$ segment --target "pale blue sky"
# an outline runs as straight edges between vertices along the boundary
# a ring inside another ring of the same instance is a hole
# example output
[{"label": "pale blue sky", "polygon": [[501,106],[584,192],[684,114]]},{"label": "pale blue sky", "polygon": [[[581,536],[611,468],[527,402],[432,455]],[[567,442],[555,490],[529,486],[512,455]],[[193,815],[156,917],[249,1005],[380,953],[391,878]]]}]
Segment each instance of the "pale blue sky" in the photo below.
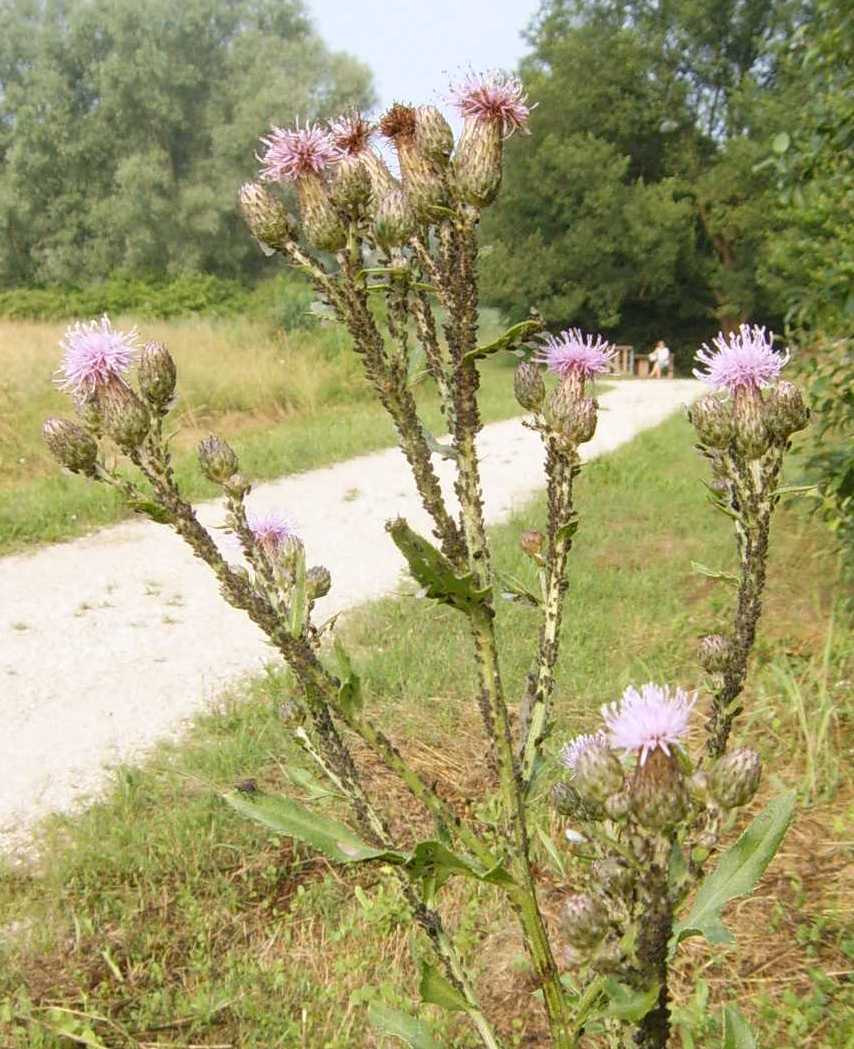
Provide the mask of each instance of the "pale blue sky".
[{"label": "pale blue sky", "polygon": [[513,69],[527,49],[520,35],[540,6],[539,0],[306,0],[321,36],[334,49],[348,51],[372,67],[381,107],[397,100],[419,103],[443,103],[450,81],[459,79],[469,68],[477,71],[494,68]]}]

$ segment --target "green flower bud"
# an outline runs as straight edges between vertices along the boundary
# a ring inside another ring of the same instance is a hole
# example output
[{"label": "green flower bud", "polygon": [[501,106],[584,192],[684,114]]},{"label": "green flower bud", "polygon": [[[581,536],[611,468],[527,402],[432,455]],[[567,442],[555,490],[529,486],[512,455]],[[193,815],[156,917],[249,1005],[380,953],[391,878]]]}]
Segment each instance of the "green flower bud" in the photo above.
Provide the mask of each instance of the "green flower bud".
[{"label": "green flower bud", "polygon": [[453,132],[450,125],[438,108],[431,106],[420,106],[415,109],[415,139],[418,149],[434,164],[441,170],[447,167],[454,145]]},{"label": "green flower bud", "polygon": [[585,894],[575,894],[565,901],[562,911],[562,929],[566,939],[572,947],[583,951],[595,947],[603,938],[609,927],[608,912],[604,905],[598,898]]},{"label": "green flower bud", "polygon": [[514,373],[514,393],[519,404],[524,408],[530,411],[540,411],[545,397],[545,386],[541,370],[535,363],[527,361],[522,361],[517,366]]},{"label": "green flower bud", "polygon": [[748,460],[760,459],[770,447],[772,435],[765,421],[765,407],[759,391],[747,390],[738,390],[734,402],[735,442],[737,450]]},{"label": "green flower bud", "polygon": [[638,768],[631,786],[632,810],[638,821],[648,829],[658,831],[675,826],[688,812],[688,795],[683,775],[673,756],[665,755],[661,749],[655,749],[647,758],[646,763]]},{"label": "green flower bud", "polygon": [[550,798],[553,806],[560,815],[575,820],[593,820],[601,817],[601,811],[584,800],[571,784],[559,780],[551,789]]},{"label": "green flower bud", "polygon": [[88,476],[94,476],[98,450],[97,443],[90,433],[71,421],[57,418],[49,418],[43,424],[42,435],[51,453],[58,462],[70,471]]},{"label": "green flower bud", "polygon": [[175,362],[169,352],[163,344],[152,341],[144,346],[139,356],[138,374],[141,393],[148,404],[159,413],[163,413],[171,403],[174,395],[177,374]]},{"label": "green flower bud", "polygon": [[709,784],[711,794],[723,809],[731,809],[745,805],[752,799],[758,787],[761,775],[761,762],[757,753],[747,748],[739,748],[729,752],[719,759],[711,773]]},{"label": "green flower bud", "polygon": [[145,405],[131,388],[122,380],[115,380],[98,387],[95,396],[105,431],[124,452],[128,453],[136,450],[148,434],[151,422],[149,412]]},{"label": "green flower bud", "polygon": [[316,600],[325,596],[330,592],[331,586],[331,574],[327,568],[323,566],[314,566],[306,572],[306,591],[310,600]]},{"label": "green flower bud", "polygon": [[622,789],[624,778],[623,769],[617,757],[608,746],[592,743],[581,750],[576,759],[573,774],[573,784],[581,796],[588,800],[601,803]]},{"label": "green flower bud", "polygon": [[546,418],[552,428],[572,445],[578,445],[591,439],[595,432],[597,421],[597,405],[593,399],[577,396],[577,389],[569,384],[562,383],[553,390],[548,399],[546,411]]},{"label": "green flower bud", "polygon": [[350,216],[357,218],[364,214],[369,206],[371,197],[371,179],[363,157],[359,155],[346,155],[336,164],[332,172],[330,190],[330,200],[335,207]]},{"label": "green flower bud", "polygon": [[321,178],[316,175],[308,174],[300,177],[297,181],[297,190],[300,203],[300,212],[306,239],[312,246],[321,251],[334,252],[341,250],[346,246],[348,237],[347,231],[337,211]]},{"label": "green flower bud", "polygon": [[226,442],[216,435],[211,434],[200,442],[197,451],[200,468],[207,479],[218,484],[223,484],[235,475],[239,467],[238,459],[234,451]]},{"label": "green flower bud", "polygon": [[591,868],[591,882],[611,896],[619,896],[631,888],[634,880],[631,869],[623,862],[613,857],[609,857],[594,861]]},{"label": "green flower bud", "polygon": [[493,202],[499,191],[502,175],[502,163],[503,147],[501,122],[467,119],[452,162],[453,184],[457,196],[465,203],[478,208],[483,208]]},{"label": "green flower bud", "polygon": [[732,643],[728,637],[718,634],[702,636],[698,646],[698,660],[703,669],[710,673],[721,673],[726,670],[732,655]]},{"label": "green flower bud", "polygon": [[241,187],[239,198],[241,210],[252,235],[262,244],[274,250],[282,250],[286,242],[294,239],[297,233],[296,222],[286,209],[283,203],[257,183],[247,183]]},{"label": "green flower bud", "polygon": [[397,189],[386,194],[379,202],[376,209],[374,223],[374,234],[378,244],[385,249],[402,246],[414,235],[417,226],[416,217],[407,195],[403,190]]},{"label": "green flower bud", "polygon": [[689,417],[701,443],[710,448],[726,448],[734,437],[734,427],[731,404],[713,395],[706,395],[694,403],[689,412]]},{"label": "green flower bud", "polygon": [[605,814],[611,820],[617,822],[624,820],[630,813],[632,806],[632,801],[631,796],[628,790],[624,789],[607,798],[604,805]]},{"label": "green flower bud", "polygon": [[782,380],[769,392],[765,407],[765,416],[766,422],[774,438],[784,444],[792,434],[805,428],[809,422],[810,413],[799,388],[793,383]]}]

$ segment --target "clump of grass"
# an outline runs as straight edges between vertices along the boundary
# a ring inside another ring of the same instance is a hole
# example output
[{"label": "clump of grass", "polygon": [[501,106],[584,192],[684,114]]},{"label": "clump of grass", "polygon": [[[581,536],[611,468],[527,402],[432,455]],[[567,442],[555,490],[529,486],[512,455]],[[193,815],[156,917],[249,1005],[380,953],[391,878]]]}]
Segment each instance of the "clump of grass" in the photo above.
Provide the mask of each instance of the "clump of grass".
[{"label": "clump of grass", "polygon": [[[5,870],[0,881],[0,925],[7,931],[0,952],[0,1041],[17,1048],[61,1049],[57,1026],[73,1024],[109,1045],[239,1045],[244,1049],[284,1045],[393,1048],[366,1027],[364,1005],[374,994],[401,1006],[401,981],[415,998],[416,975],[399,897],[371,870],[344,871],[232,814],[216,793],[248,780],[335,808],[335,798],[318,799],[281,713],[291,687],[285,674],[270,671],[213,713],[199,718],[186,741],[162,746],[142,768],[121,770],[107,799],[77,817],[52,819],[43,832],[39,864]],[[579,493],[581,523],[573,553],[553,752],[566,735],[589,728],[598,706],[632,680],[695,681],[694,640],[726,602],[709,579],[689,574],[692,559],[725,566],[732,557],[730,525],[709,515],[700,484],[703,471],[684,421],[673,420],[585,470]],[[768,1047],[845,1048],[846,915],[852,891],[844,879],[845,814],[851,788],[840,781],[802,812],[756,896],[735,903],[727,920],[738,932],[737,946],[713,958],[694,940],[677,979],[677,1024],[683,1047],[720,1044],[719,1005],[736,997]],[[489,776],[482,737],[472,710],[467,641],[449,613],[411,596],[372,603],[342,626],[369,704],[417,767],[454,803],[464,804],[474,782]],[[828,543],[821,528],[789,510],[777,518],[757,673],[745,696],[747,711],[776,705],[772,732],[764,715],[751,721],[747,735],[765,763],[765,782],[756,809],[785,783],[803,786],[810,764],[798,734],[798,709],[779,701],[776,671],[800,653],[799,679],[806,711],[812,711],[823,686],[839,715],[851,659],[842,631],[834,631],[829,647],[814,646],[815,637],[827,639],[835,600],[831,562],[818,560],[806,586],[800,566]],[[524,1005],[535,991],[520,943],[489,888],[458,881],[446,906],[491,1012],[506,1017],[503,1033],[509,1048],[535,1047],[540,1034]],[[498,611],[511,688],[519,695],[527,659],[528,610],[507,602]],[[539,524],[545,509],[537,502],[494,531],[499,567],[520,577],[527,569],[517,545],[518,531]],[[535,843],[544,911],[552,918],[560,907],[560,878],[542,834]],[[473,1044],[454,1019],[431,1014],[442,1044],[466,1049]],[[843,736],[828,730],[822,763],[838,757]],[[563,827],[542,809],[540,831],[557,841]],[[413,819],[405,796],[396,805],[401,826]]]}]

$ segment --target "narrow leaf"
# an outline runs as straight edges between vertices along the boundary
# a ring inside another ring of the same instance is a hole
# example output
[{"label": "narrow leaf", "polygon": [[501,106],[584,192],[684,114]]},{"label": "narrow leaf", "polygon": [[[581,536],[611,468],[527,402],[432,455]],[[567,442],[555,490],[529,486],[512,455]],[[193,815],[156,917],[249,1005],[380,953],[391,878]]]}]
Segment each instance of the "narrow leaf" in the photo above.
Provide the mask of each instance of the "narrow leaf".
[{"label": "narrow leaf", "polygon": [[357,712],[361,710],[363,703],[360,681],[358,676],[353,669],[350,659],[340,640],[336,638],[333,644],[333,652],[335,663],[335,674],[340,683],[338,693],[339,701],[343,709],[348,712]]},{"label": "narrow leaf", "polygon": [[440,456],[441,458],[452,461],[457,461],[459,457],[457,449],[452,445],[444,444],[439,441],[428,431],[424,429],[424,433],[425,441],[432,453]]},{"label": "narrow leaf", "polygon": [[463,356],[463,361],[470,361],[482,359],[502,350],[510,350],[527,339],[543,330],[542,320],[529,319],[518,323],[510,328],[491,343],[468,352]]},{"label": "narrow leaf", "polygon": [[756,817],[734,845],[722,856],[716,868],[702,882],[687,918],[675,925],[672,946],[674,950],[681,940],[693,935],[703,935],[711,943],[732,942],[733,936],[721,921],[721,912],[728,902],[753,890],[779,847],[793,816],[795,804],[795,792],[790,792],[775,799]]},{"label": "narrow leaf", "polygon": [[744,1018],[736,1005],[723,1007],[724,1031],[723,1049],[757,1049],[757,1043],[750,1026]]},{"label": "narrow leaf", "polygon": [[435,876],[439,887],[453,874],[459,874],[492,884],[509,886],[514,884],[512,878],[500,864],[485,871],[475,861],[459,855],[440,842],[436,841],[427,841],[417,844],[406,864],[408,870],[416,877]]},{"label": "narrow leaf", "polygon": [[725,582],[733,585],[737,585],[739,581],[737,576],[732,574],[712,569],[698,562],[692,561],[691,568],[696,574],[700,574],[717,581]]},{"label": "narrow leaf", "polygon": [[370,1023],[381,1032],[400,1039],[411,1049],[440,1049],[439,1045],[435,1040],[427,1027],[420,1021],[399,1010],[383,1005],[375,1004],[370,1006],[368,1013]]},{"label": "narrow leaf", "polygon": [[657,981],[644,990],[637,990],[620,983],[613,978],[606,978],[604,985],[604,991],[610,1001],[603,1015],[635,1023],[639,1022],[657,1003],[659,995],[659,985]]},{"label": "narrow leaf", "polygon": [[239,813],[261,823],[276,832],[301,841],[316,849],[335,862],[348,863],[379,859],[392,863],[401,864],[408,858],[401,853],[376,848],[363,841],[344,824],[315,812],[293,800],[282,796],[262,794],[229,793],[223,796],[227,803]]},{"label": "narrow leaf", "polygon": [[423,1002],[437,1005],[450,1012],[465,1011],[469,1010],[469,1005],[462,993],[456,988],[440,973],[436,967],[423,960],[420,964],[420,971],[419,992]]},{"label": "narrow leaf", "polygon": [[471,573],[458,576],[451,562],[427,540],[413,531],[402,517],[387,523],[386,528],[407,562],[412,576],[424,589],[425,595],[466,612],[478,605],[483,604],[490,590],[478,588]]}]

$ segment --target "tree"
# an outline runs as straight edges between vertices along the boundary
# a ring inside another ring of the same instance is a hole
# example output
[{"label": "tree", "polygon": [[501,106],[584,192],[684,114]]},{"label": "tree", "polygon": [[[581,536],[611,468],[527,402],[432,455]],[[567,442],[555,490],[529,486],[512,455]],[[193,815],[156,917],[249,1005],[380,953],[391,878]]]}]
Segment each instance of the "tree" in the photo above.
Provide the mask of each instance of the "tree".
[{"label": "tree", "polygon": [[236,189],[252,173],[250,160],[256,139],[271,123],[325,116],[349,104],[366,105],[372,101],[370,73],[346,55],[330,53],[313,31],[301,0],[96,0],[7,0],[0,7],[0,28],[9,30],[0,46],[0,227],[6,234],[0,247],[0,284],[83,281],[117,272],[148,276],[189,270],[232,275],[250,272],[258,263],[240,233],[235,207]]}]

